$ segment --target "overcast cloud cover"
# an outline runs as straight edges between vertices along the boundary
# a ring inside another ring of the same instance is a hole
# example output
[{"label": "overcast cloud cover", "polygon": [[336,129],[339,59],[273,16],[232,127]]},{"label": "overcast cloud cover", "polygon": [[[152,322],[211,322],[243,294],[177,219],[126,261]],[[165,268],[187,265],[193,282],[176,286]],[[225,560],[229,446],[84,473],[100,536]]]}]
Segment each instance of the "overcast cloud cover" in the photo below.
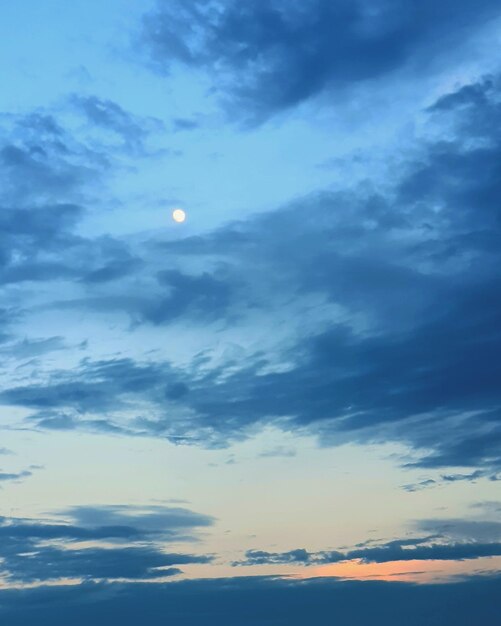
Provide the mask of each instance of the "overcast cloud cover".
[{"label": "overcast cloud cover", "polygon": [[[0,62],[8,89],[0,98],[0,408],[1,568],[0,615],[7,624],[156,623],[159,617],[178,624],[289,624],[330,621],[340,624],[494,624],[501,557],[501,502],[501,71],[496,52],[500,42],[501,10],[494,0],[380,0],[371,3],[343,0],[162,0],[97,2],[29,1],[0,9],[8,34],[0,45]],[[176,225],[170,215],[176,206],[186,210],[187,222]]]}]

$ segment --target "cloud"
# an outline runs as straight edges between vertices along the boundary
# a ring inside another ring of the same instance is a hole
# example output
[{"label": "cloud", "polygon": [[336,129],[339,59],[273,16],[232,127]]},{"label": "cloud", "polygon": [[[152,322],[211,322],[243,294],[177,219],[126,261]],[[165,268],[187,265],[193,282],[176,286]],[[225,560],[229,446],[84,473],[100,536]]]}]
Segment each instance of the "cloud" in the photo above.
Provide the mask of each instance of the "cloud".
[{"label": "cloud", "polygon": [[427,479],[414,483],[407,484],[402,486],[405,491],[414,492],[422,490],[430,487],[443,486],[447,484],[458,482],[469,482],[476,483],[478,479],[486,478],[491,481],[494,482],[501,480],[500,476],[496,473],[480,470],[474,470],[476,471],[466,474],[462,474],[458,473],[454,474],[442,474],[435,479]]},{"label": "cloud", "polygon": [[[27,115],[4,116],[3,123],[6,128],[0,138],[0,285],[11,285],[25,283],[49,283],[53,281],[81,282],[85,284],[100,284],[119,279],[135,271],[140,264],[129,251],[128,245],[109,236],[86,238],[76,234],[77,228],[87,212],[85,206],[91,194],[103,184],[104,173],[111,169],[112,151],[108,150],[105,157],[99,145],[92,147],[87,139],[69,131],[51,114],[35,112]],[[58,117],[64,119],[64,115],[59,111]]]},{"label": "cloud", "polygon": [[[316,565],[322,564],[337,563],[354,560],[360,560],[365,563],[382,563],[404,561],[413,561],[444,560],[451,561],[489,557],[501,555],[501,542],[484,543],[475,541],[448,543],[431,542],[438,537],[434,535],[422,538],[390,541],[384,544],[369,547],[365,546],[345,551],[324,551],[312,553],[304,549],[297,549],[280,553],[252,550],[246,551],[246,560],[233,562],[235,566],[291,564]],[[434,526],[423,524],[423,529]]]},{"label": "cloud", "polygon": [[308,564],[312,562],[313,555],[303,548],[302,548],[280,553],[274,553],[258,550],[248,550],[245,555],[246,559],[243,561],[237,561],[232,564],[235,566],[262,565],[277,564]]},{"label": "cloud", "polygon": [[7,285],[31,282],[49,283],[54,280],[79,281],[88,284],[101,284],[118,280],[134,272],[140,264],[129,251],[127,245],[108,236],[104,236],[93,239],[86,239],[73,234],[74,229],[83,216],[85,210],[77,204],[60,204],[26,208],[3,208],[0,212],[1,243],[3,247],[0,259],[0,284]]},{"label": "cloud", "polygon": [[184,315],[205,319],[218,318],[226,311],[230,302],[231,287],[226,283],[207,273],[200,275],[191,276],[175,270],[165,270],[158,274],[158,281],[161,286],[167,288],[170,292],[168,296],[158,298],[144,308],[141,313],[143,318],[155,324],[165,323]]},{"label": "cloud", "polygon": [[177,118],[173,120],[174,130],[177,131],[190,131],[199,128],[200,124],[196,120],[185,118]]},{"label": "cloud", "polygon": [[413,493],[417,491],[421,491],[421,490],[436,486],[439,482],[433,479],[426,479],[418,482],[406,484],[402,486],[402,489],[410,493]]},{"label": "cloud", "polygon": [[[120,408],[127,403],[126,396],[139,397],[148,393],[163,393],[169,380],[169,369],[167,365],[153,363],[145,365],[137,364],[131,359],[117,359],[92,362],[86,358],[81,361],[81,370],[75,374],[68,372],[59,372],[52,383],[47,385],[19,387],[3,392],[3,401],[8,404],[30,407],[41,410],[69,408],[82,413],[94,412],[98,413]],[[176,381],[174,372],[170,377],[172,382]]]},{"label": "cloud", "polygon": [[296,456],[296,451],[292,448],[284,446],[275,446],[277,447],[261,452],[258,456],[264,458],[277,457],[284,457],[288,458]]},{"label": "cloud", "polygon": [[55,109],[49,112],[38,109],[26,114],[3,114],[0,118],[0,180],[2,184],[0,196],[1,202],[8,206],[29,209],[46,205],[63,204],[80,204],[85,195],[86,190],[98,188],[103,179],[103,173],[109,170],[110,160],[100,149],[90,146],[85,138],[66,128],[61,110]]},{"label": "cloud", "polygon": [[175,564],[207,562],[206,558],[187,555],[165,554],[153,548],[143,547],[62,549],[44,546],[37,547],[28,543],[19,549],[29,549],[33,551],[28,557],[18,552],[14,554],[2,551],[3,564],[9,573],[5,578],[8,582],[21,582],[25,583],[66,579],[90,579],[94,580],[119,579],[149,579],[162,578],[180,574],[181,569],[170,567]]},{"label": "cloud", "polygon": [[174,538],[178,540],[191,529],[212,526],[215,520],[210,516],[197,513],[185,508],[156,505],[142,507],[126,505],[90,506],[80,505],[59,513],[63,516],[68,515],[79,523],[85,526],[132,526],[141,528],[145,532],[154,533],[166,538]]},{"label": "cloud", "polygon": [[501,541],[501,522],[493,519],[483,519],[453,518],[451,519],[434,519],[422,520],[416,523],[416,527],[421,531],[427,532],[438,533],[451,539],[470,542],[474,541],[479,542],[497,542]]},{"label": "cloud", "polygon": [[154,68],[165,73],[176,62],[208,72],[213,79],[214,88],[221,93],[233,116],[253,122],[262,121],[279,112],[295,106],[323,92],[329,92],[334,98],[351,86],[390,76],[403,68],[415,74],[418,66],[425,67],[429,73],[434,62],[462,44],[490,19],[499,16],[499,6],[491,0],[477,2],[448,0],[437,5],[431,0],[379,0],[368,7],[365,3],[351,0],[261,1],[253,0],[244,4],[231,0],[212,1],[194,0],[179,2],[159,0],[155,9],[144,17],[142,43]]},{"label": "cloud", "polygon": [[6,144],[0,150],[0,179],[4,185],[3,192],[4,196],[26,202],[34,197],[51,199],[62,193],[74,192],[83,184],[90,181],[93,173],[92,169],[83,164],[72,163],[71,157],[66,159],[66,152],[62,149],[62,156],[53,146],[29,145],[20,145]]},{"label": "cloud", "polygon": [[367,624],[395,626],[405,620],[406,626],[439,625],[470,626],[475,623],[494,623],[498,614],[498,596],[499,578],[484,577],[440,585],[343,581],[324,579],[300,581],[254,577],[250,578],[187,581],[165,584],[137,584],[117,585],[87,584],[74,587],[48,587],[36,589],[0,591],[0,615],[9,626],[26,626],[36,623],[42,626],[64,626],[70,619],[73,626],[109,624],[111,619],[126,626],[140,622],[146,626],[158,623],[159,618],[183,626],[198,626],[202,621],[208,626],[233,626],[235,622],[247,626],[259,626],[266,624],[297,626],[307,623],[333,622],[342,626],[359,626]]},{"label": "cloud", "polygon": [[74,93],[69,100],[75,110],[83,115],[91,125],[102,129],[120,138],[125,148],[133,154],[146,154],[145,144],[150,134],[163,130],[163,125],[161,121],[155,118],[134,115],[124,109],[117,103],[108,99],[102,99],[92,95],[86,96]]},{"label": "cloud", "polygon": [[42,339],[25,339],[0,347],[0,353],[6,356],[10,356],[19,359],[30,358],[46,354],[50,352],[64,350],[66,346],[63,338],[59,336],[55,336]]},{"label": "cloud", "polygon": [[484,501],[480,502],[477,502],[471,505],[472,508],[478,510],[496,514],[501,512],[501,501]]},{"label": "cloud", "polygon": [[100,580],[113,579],[154,579],[167,577],[181,573],[176,565],[208,563],[212,561],[213,556],[166,552],[164,545],[168,541],[195,541],[198,529],[212,525],[214,521],[211,517],[198,514],[187,509],[162,506],[147,507],[119,506],[98,507],[80,506],[60,513],[68,522],[6,518],[0,518],[0,557],[2,561],[2,575],[5,581],[12,583],[46,582],[62,579]]},{"label": "cloud", "polygon": [[22,470],[24,471],[16,472],[12,473],[0,471],[0,482],[19,482],[26,478],[31,477],[34,473],[30,470]]}]

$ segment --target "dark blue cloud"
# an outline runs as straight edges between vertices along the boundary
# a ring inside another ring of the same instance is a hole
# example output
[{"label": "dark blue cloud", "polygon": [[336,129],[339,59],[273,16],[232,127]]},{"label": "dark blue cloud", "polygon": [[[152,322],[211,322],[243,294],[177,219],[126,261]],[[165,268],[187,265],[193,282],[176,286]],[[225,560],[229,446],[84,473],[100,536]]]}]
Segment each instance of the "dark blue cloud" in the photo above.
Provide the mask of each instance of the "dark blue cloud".
[{"label": "dark blue cloud", "polygon": [[91,242],[86,242],[88,251],[93,253],[94,257],[92,263],[88,263],[80,268],[78,279],[87,286],[96,286],[116,282],[125,277],[136,274],[141,268],[142,264],[141,259],[136,256],[125,243],[108,236],[103,236]]},{"label": "dark blue cloud", "polygon": [[[87,273],[81,280],[90,287],[94,286],[97,290],[86,297],[62,302],[56,302],[55,305],[70,309],[87,310],[108,314],[125,312],[129,317],[134,327],[144,324],[166,325],[179,320],[188,320],[195,324],[218,321],[232,315],[232,306],[236,301],[239,286],[237,280],[223,271],[196,273],[183,272],[177,269],[163,269],[150,278],[148,271],[156,262],[149,264],[125,249],[125,245],[121,252],[117,251],[111,261],[106,265]],[[111,283],[129,275],[133,278],[140,276],[144,282],[150,281],[149,288],[141,290],[138,294],[128,293],[128,286],[126,282],[115,296],[98,290],[100,283]],[[146,271],[140,272],[146,265]]]},{"label": "dark blue cloud", "polygon": [[210,318],[217,318],[223,315],[231,303],[232,288],[229,284],[207,273],[200,275],[190,276],[174,270],[164,270],[158,274],[159,285],[168,289],[169,295],[157,299],[142,312],[144,319],[156,324],[168,322],[183,315],[205,319]]},{"label": "dark blue cloud", "polygon": [[[2,549],[2,555],[4,570],[4,581],[20,583],[45,582],[64,579],[149,579],[162,578],[180,574],[181,570],[171,566],[175,564],[196,563],[207,563],[207,557],[199,557],[188,555],[166,554],[156,549],[149,547],[89,548],[60,548],[48,546],[35,546],[29,542],[18,543],[15,551],[12,546]],[[31,550],[29,555],[22,554],[23,551]]]},{"label": "dark blue cloud", "polygon": [[46,283],[58,280],[97,285],[119,279],[134,272],[140,265],[125,243],[108,236],[85,238],[75,232],[86,212],[85,203],[88,193],[102,183],[104,172],[110,169],[114,151],[107,150],[108,156],[103,155],[100,145],[92,146],[88,140],[68,131],[50,114],[33,113],[22,116],[7,116],[4,122],[6,129],[0,143],[0,285],[10,285],[33,282]]},{"label": "dark blue cloud", "polygon": [[93,362],[85,358],[81,363],[81,369],[76,376],[68,372],[60,372],[53,384],[36,386],[32,385],[10,389],[3,393],[3,399],[6,404],[25,406],[43,410],[70,408],[81,413],[94,412],[103,412],[122,407],[127,403],[125,396],[138,397],[148,394],[158,394],[163,400],[166,384],[177,382],[177,376],[167,364],[152,364],[143,365],[135,363],[132,359],[121,359]]},{"label": "dark blue cloud", "polygon": [[471,626],[475,624],[495,624],[498,616],[499,577],[468,579],[460,582],[437,585],[396,583],[340,581],[324,579],[306,581],[278,580],[254,577],[233,579],[189,581],[159,585],[132,584],[124,585],[89,584],[66,588],[62,587],[0,591],[0,617],[11,626],[30,626],[35,623],[41,626],[66,626],[69,620],[75,626],[93,624],[99,626],[115,622],[127,626],[139,623],[148,626],[163,621],[181,626],[233,626],[237,624],[244,626],[297,626],[309,623],[334,623],[340,626],[385,625],[428,626]]},{"label": "dark blue cloud", "polygon": [[74,163],[71,158],[67,158],[66,150],[52,144],[38,142],[36,145],[31,144],[19,145],[8,144],[1,147],[0,152],[0,168],[1,178],[4,185],[3,193],[8,193],[21,200],[26,200],[34,196],[43,197],[48,197],[71,192],[83,184],[90,181],[94,170],[85,164]]},{"label": "dark blue cloud", "polygon": [[387,76],[403,68],[416,72],[416,67],[420,65],[430,70],[432,63],[462,43],[488,20],[499,15],[499,5],[492,0],[449,0],[438,3],[428,0],[379,0],[370,4],[349,0],[268,1],[254,0],[244,3],[233,0],[205,1],[201,0],[178,1],[159,0],[155,9],[145,17],[142,39],[153,65],[161,71],[167,71],[174,61],[207,71],[212,75],[216,89],[222,93],[234,116],[258,122],[280,111],[294,106],[324,91],[331,90],[334,96],[347,87]]},{"label": "dark blue cloud", "polygon": [[297,549],[280,553],[252,550],[246,551],[246,560],[234,562],[235,566],[250,565],[291,564],[316,565],[322,564],[337,563],[358,559],[365,563],[382,563],[402,561],[417,561],[440,560],[453,561],[501,556],[501,542],[484,543],[471,541],[467,542],[446,543],[432,542],[436,537],[421,538],[404,540],[396,540],[376,546],[365,547],[342,551],[325,551],[312,553],[304,549]]},{"label": "dark blue cloud", "polygon": [[82,506],[73,508],[60,514],[66,521],[54,521],[7,518],[0,518],[0,553],[3,579],[10,582],[44,582],[61,579],[154,579],[179,574],[180,570],[173,566],[191,564],[209,563],[213,560],[213,556],[167,552],[164,547],[166,542],[196,541],[197,529],[213,525],[213,518],[185,509],[158,505],[153,507],[115,506],[99,507]]},{"label": "dark blue cloud", "polygon": [[70,508],[60,514],[64,516],[69,516],[79,524],[92,527],[97,526],[131,526],[138,527],[146,533],[154,533],[166,538],[174,538],[178,541],[191,529],[209,527],[216,521],[210,516],[198,513],[185,508],[162,505],[151,505],[143,507],[136,507],[128,505],[117,505],[97,506],[81,505]]}]

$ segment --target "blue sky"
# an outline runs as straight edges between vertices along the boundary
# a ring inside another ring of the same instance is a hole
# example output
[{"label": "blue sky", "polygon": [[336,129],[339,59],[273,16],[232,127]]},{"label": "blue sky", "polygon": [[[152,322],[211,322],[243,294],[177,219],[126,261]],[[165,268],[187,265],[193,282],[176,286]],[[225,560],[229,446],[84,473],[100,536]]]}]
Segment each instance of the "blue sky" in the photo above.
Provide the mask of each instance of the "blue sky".
[{"label": "blue sky", "polygon": [[[393,623],[462,624],[493,623],[501,559],[501,409],[500,168],[501,146],[500,9],[493,0],[379,0],[370,4],[345,0],[178,0],[76,2],[25,0],[0,6],[0,69],[5,87],[0,94],[0,409],[2,438],[0,448],[0,613],[9,624],[89,623],[135,623],[146,601],[145,625],[170,614],[182,624],[266,624],[291,624],[336,619],[339,624]],[[185,223],[171,219],[176,207],[186,211]]]}]

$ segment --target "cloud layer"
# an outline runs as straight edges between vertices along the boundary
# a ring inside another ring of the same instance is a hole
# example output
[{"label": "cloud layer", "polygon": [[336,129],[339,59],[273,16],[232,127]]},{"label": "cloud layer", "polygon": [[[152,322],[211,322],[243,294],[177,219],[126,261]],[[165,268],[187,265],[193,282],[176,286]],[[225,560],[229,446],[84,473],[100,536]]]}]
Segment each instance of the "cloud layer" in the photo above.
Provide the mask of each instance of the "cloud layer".
[{"label": "cloud layer", "polygon": [[330,92],[331,101],[337,102],[345,89],[355,85],[383,79],[405,68],[407,78],[419,75],[418,66],[425,67],[429,73],[453,46],[460,46],[485,23],[499,15],[499,7],[491,0],[476,2],[465,0],[435,3],[431,0],[379,0],[368,7],[365,2],[345,0],[269,1],[253,0],[244,4],[234,0],[174,2],[159,0],[156,8],[145,19],[142,39],[154,67],[162,71],[167,71],[175,61],[209,73],[215,89],[221,93],[233,116],[255,122],[264,120],[278,112],[288,109],[324,92]]},{"label": "cloud layer", "polygon": [[441,625],[468,626],[475,623],[494,623],[498,614],[497,593],[500,581],[496,577],[439,585],[411,585],[403,583],[347,582],[320,579],[309,581],[283,581],[257,577],[226,580],[194,581],[163,585],[83,585],[77,588],[48,588],[20,591],[1,591],[0,596],[0,614],[11,626],[27,626],[34,623],[63,626],[70,616],[74,626],[92,623],[98,626],[109,624],[112,619],[125,626],[140,622],[146,626],[155,624],[161,619],[182,626],[198,626],[201,620],[208,626],[233,626],[235,622],[247,626],[270,624],[294,626],[312,622],[334,622],[340,626],[358,626],[369,623],[376,625],[397,626],[405,620],[406,626]]}]

